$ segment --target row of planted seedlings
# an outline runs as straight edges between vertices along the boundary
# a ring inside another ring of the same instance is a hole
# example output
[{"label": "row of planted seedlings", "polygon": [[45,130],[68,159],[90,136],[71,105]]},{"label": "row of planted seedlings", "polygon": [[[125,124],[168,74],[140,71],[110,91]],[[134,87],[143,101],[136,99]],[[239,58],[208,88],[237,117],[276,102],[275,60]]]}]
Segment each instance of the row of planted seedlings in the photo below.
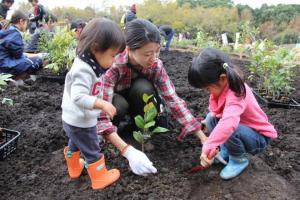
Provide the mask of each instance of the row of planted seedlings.
[{"label": "row of planted seedlings", "polygon": [[300,108],[300,104],[295,100],[291,98],[292,92],[296,90],[293,86],[294,80],[297,76],[298,69],[300,65],[300,63],[297,59],[298,54],[300,53],[299,49],[289,50],[287,48],[279,47],[275,45],[270,41],[266,40],[260,40],[255,43],[252,47],[250,51],[250,64],[249,66],[250,76],[247,78],[251,81],[255,83],[254,93],[260,103],[267,105],[269,107],[297,108]]}]

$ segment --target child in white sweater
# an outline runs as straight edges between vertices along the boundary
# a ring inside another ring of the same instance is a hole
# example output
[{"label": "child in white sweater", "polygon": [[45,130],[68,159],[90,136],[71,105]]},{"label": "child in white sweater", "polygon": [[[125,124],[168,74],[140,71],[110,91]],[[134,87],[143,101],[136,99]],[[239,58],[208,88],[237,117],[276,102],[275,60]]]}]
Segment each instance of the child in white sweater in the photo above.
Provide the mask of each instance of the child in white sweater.
[{"label": "child in white sweater", "polygon": [[93,189],[101,189],[113,183],[120,177],[120,173],[118,169],[107,170],[105,164],[104,156],[100,151],[99,141],[96,129],[97,119],[101,110],[107,113],[112,119],[116,112],[116,108],[110,103],[101,99],[101,86],[99,80],[101,76],[113,63],[115,55],[124,50],[125,46],[125,40],[122,32],[119,28],[117,24],[110,20],[97,18],[90,21],[82,32],[78,42],[77,52],[77,56],[71,69],[68,73],[66,77],[62,105],[62,113],[63,127],[69,139],[68,146],[64,149],[64,153],[67,163],[69,174],[71,178],[78,178],[84,167],[84,161],[79,157],[82,152],[86,162],[86,167],[91,180]]}]

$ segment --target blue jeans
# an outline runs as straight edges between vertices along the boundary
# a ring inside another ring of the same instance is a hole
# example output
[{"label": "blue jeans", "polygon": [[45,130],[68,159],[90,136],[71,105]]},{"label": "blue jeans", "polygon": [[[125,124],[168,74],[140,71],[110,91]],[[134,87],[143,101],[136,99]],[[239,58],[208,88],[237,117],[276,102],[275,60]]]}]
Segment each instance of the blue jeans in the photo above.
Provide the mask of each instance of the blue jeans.
[{"label": "blue jeans", "polygon": [[[259,133],[253,129],[244,125],[239,124],[237,128],[228,139],[224,144],[224,145],[227,149],[229,153],[229,155],[237,157],[244,156],[248,153],[254,155],[258,153],[263,152],[267,147],[269,143],[270,139]],[[206,125],[210,134],[214,128],[215,128],[219,121],[219,118],[214,117],[211,113],[208,113],[208,114],[205,119]]]}]

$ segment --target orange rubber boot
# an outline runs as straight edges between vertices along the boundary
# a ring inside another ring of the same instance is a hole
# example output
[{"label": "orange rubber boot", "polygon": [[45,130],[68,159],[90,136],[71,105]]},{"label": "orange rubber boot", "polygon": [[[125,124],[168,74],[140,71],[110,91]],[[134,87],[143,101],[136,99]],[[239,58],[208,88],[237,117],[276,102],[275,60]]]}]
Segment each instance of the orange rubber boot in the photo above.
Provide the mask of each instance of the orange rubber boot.
[{"label": "orange rubber boot", "polygon": [[84,166],[84,161],[81,157],[80,159],[80,151],[72,152],[74,153],[68,152],[68,147],[65,147],[64,152],[65,158],[67,162],[67,164],[69,175],[72,178],[78,178],[81,174],[83,170]]},{"label": "orange rubber boot", "polygon": [[102,156],[102,158],[96,162],[91,164],[88,164],[88,168],[87,169],[89,176],[91,180],[93,190],[94,189],[102,189],[110,185],[119,179],[120,175],[120,171],[118,169],[114,169],[108,170],[106,168],[104,156]]}]

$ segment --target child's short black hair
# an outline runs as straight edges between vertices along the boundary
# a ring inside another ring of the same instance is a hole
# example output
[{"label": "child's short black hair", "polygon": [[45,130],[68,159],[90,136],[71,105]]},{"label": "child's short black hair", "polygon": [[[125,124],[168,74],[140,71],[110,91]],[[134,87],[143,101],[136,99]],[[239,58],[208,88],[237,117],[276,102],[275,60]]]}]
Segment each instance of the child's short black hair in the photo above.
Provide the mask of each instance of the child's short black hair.
[{"label": "child's short black hair", "polygon": [[136,19],[126,24],[125,32],[126,40],[126,44],[130,49],[135,50],[140,48],[147,44],[147,43],[152,42],[160,44],[160,33],[158,29],[154,24],[147,20],[143,19]]},{"label": "child's short black hair", "polygon": [[15,10],[13,14],[12,15],[10,22],[13,24],[17,24],[21,21],[19,20],[24,20],[29,21],[29,19],[27,15],[23,12],[19,10]]},{"label": "child's short black hair", "polygon": [[200,88],[206,87],[210,84],[213,84],[219,81],[221,74],[226,74],[229,86],[230,89],[235,92],[235,95],[245,97],[246,93],[246,89],[241,75],[237,71],[232,64],[228,55],[221,51],[216,49],[208,48],[202,51],[197,57],[193,59],[192,66],[189,68],[188,77],[189,84],[195,87]]},{"label": "child's short black hair", "polygon": [[83,54],[92,50],[103,52],[109,49],[110,48],[118,48],[120,53],[121,52],[125,49],[125,40],[123,32],[121,30],[117,24],[111,20],[104,18],[95,18],[90,21],[84,28],[79,38],[77,49],[77,55],[81,56]]}]

